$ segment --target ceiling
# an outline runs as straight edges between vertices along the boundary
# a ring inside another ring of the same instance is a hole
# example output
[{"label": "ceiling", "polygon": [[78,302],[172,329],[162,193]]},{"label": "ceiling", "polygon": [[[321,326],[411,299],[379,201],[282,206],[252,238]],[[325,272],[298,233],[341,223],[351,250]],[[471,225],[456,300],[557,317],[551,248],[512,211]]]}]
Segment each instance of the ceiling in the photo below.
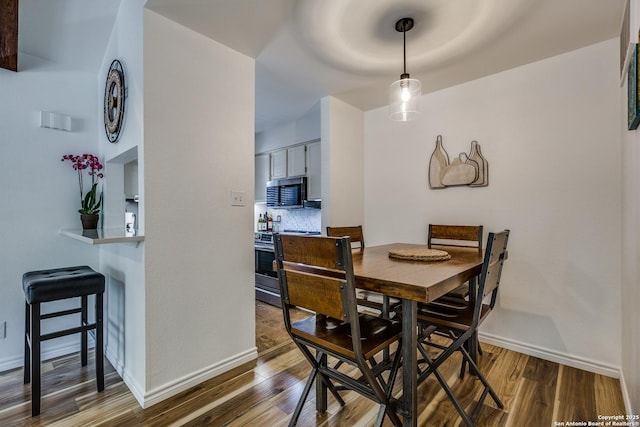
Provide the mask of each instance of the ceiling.
[{"label": "ceiling", "polygon": [[121,0],[19,0],[19,51],[34,56],[58,63],[70,69],[97,73],[102,62]]},{"label": "ceiling", "polygon": [[[386,105],[388,101],[388,86],[402,74],[402,33],[395,31],[395,21],[406,16],[414,18],[416,26],[407,33],[407,72],[422,81],[423,94],[583,47],[618,36],[625,0],[184,0],[147,0],[147,8],[251,57],[256,59],[256,132],[296,119],[304,114],[324,96],[332,95],[365,111]],[[82,68],[97,72],[103,52],[98,48],[107,41],[121,0],[20,0],[20,51],[60,62],[71,62]]]}]

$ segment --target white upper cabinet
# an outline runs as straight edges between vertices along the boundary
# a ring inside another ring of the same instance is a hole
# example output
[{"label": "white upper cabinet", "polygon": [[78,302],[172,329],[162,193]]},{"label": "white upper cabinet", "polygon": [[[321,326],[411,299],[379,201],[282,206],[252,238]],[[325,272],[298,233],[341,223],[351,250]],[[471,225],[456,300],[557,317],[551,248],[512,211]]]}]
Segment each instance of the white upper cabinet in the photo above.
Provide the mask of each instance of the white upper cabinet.
[{"label": "white upper cabinet", "polygon": [[305,176],[307,177],[307,200],[321,200],[321,143],[319,139],[309,142],[300,144],[276,150],[269,153],[255,155],[255,202],[261,202],[266,201],[266,182],[277,179]]},{"label": "white upper cabinet", "polygon": [[320,140],[306,145],[307,182],[307,198],[310,200],[317,200],[321,199],[321,144]]},{"label": "white upper cabinet", "polygon": [[287,149],[287,176],[289,177],[302,176],[306,174],[306,145],[300,145],[288,148]]},{"label": "white upper cabinet", "polygon": [[270,179],[270,156],[267,152],[266,154],[260,154],[255,156],[255,202],[266,202],[266,184]]},{"label": "white upper cabinet", "polygon": [[271,179],[287,178],[287,149],[283,149],[271,153],[271,166],[270,164],[271,172]]}]

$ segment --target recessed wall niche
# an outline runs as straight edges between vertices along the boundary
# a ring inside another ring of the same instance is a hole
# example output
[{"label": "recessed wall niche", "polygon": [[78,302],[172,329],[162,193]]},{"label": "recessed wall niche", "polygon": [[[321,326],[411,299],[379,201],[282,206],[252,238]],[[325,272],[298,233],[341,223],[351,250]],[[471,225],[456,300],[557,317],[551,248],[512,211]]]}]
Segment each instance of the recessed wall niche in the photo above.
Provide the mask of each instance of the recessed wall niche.
[{"label": "recessed wall niche", "polygon": [[[105,189],[105,220],[109,223],[104,227],[115,228],[126,228],[126,223],[131,222],[133,213],[135,219],[134,226],[135,230],[140,230],[141,219],[139,215],[140,209],[138,161],[138,155],[137,146],[130,149],[107,161],[105,177],[106,184]],[[124,219],[128,216],[128,220]]]}]

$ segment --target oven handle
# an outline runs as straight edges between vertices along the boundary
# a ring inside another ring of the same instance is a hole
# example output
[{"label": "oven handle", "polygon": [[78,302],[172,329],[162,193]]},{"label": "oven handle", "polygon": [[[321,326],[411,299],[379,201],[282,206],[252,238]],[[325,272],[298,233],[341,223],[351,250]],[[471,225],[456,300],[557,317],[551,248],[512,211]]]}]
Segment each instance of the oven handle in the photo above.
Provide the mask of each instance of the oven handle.
[{"label": "oven handle", "polygon": [[255,245],[255,250],[258,251],[273,253],[275,252],[274,248],[273,247],[265,246],[261,246]]}]

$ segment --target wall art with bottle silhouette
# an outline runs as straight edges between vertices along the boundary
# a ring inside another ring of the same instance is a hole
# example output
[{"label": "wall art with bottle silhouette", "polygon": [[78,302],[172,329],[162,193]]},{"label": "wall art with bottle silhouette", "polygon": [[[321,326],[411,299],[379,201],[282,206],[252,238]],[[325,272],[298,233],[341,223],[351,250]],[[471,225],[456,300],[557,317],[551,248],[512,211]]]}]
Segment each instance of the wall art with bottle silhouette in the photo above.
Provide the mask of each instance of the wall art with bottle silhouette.
[{"label": "wall art with bottle silhouette", "polygon": [[462,152],[450,162],[448,154],[444,148],[442,142],[442,136],[438,135],[436,141],[436,146],[430,158],[428,176],[429,184],[429,188],[434,189],[439,189],[454,186],[464,186],[479,187],[488,186],[488,163],[481,152],[481,148],[477,141],[472,141],[469,154]]}]

